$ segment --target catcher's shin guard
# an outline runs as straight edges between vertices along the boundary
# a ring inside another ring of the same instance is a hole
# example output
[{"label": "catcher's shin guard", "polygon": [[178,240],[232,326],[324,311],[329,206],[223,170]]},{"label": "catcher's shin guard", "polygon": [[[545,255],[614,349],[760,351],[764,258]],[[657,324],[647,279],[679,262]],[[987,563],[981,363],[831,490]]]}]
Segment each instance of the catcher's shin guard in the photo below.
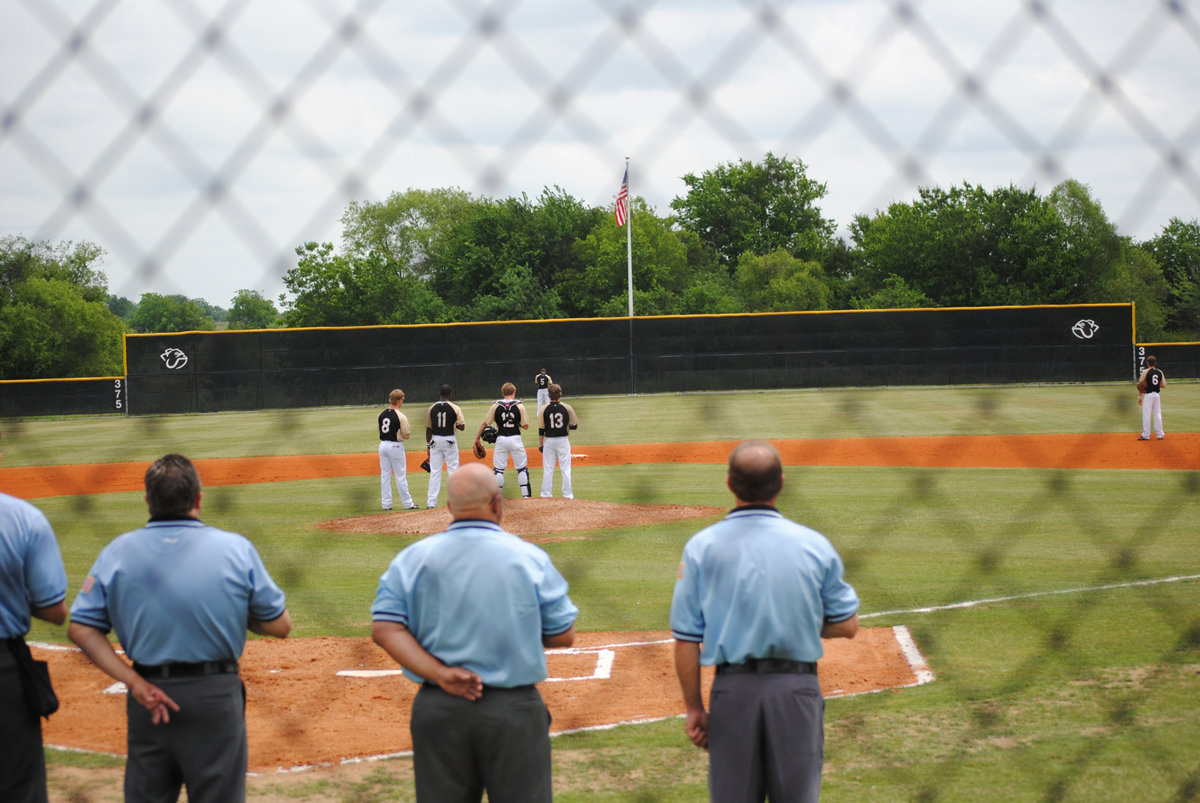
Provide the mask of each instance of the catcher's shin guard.
[{"label": "catcher's shin guard", "polygon": [[495,476],[496,475],[498,486],[503,489],[505,481],[505,469],[497,469],[493,468]]},{"label": "catcher's shin guard", "polygon": [[518,476],[523,498],[529,498],[532,496],[531,485],[527,467],[518,470]]}]

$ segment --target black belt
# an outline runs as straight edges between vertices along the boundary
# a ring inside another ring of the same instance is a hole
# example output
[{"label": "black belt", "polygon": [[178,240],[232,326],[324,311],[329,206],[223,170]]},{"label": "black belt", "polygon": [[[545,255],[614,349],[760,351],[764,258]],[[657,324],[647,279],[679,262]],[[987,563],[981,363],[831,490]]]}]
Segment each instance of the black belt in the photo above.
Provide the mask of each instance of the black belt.
[{"label": "black belt", "polygon": [[234,673],[238,673],[238,662],[234,660],[223,660],[221,661],[207,661],[190,663],[184,662],[175,662],[151,666],[135,663],[134,668],[137,673],[147,679],[161,680],[177,677],[194,677]]},{"label": "black belt", "polygon": [[723,663],[716,666],[717,673],[772,673],[817,674],[817,664],[813,662],[804,662],[785,659],[769,658],[751,658],[742,663]]}]

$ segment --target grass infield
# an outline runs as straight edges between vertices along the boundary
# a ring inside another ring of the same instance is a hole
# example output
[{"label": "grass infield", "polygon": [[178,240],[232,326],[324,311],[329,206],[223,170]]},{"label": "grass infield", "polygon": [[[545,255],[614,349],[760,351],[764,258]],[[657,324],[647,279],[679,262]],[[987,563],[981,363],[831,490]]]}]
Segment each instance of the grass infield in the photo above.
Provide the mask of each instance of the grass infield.
[{"label": "grass infield", "polygon": [[[866,613],[890,611],[863,624],[909,626],[938,680],[901,692],[831,700],[827,710],[825,800],[1186,800],[1200,798],[1200,702],[1200,580],[1132,584],[1200,574],[1200,476],[1182,471],[805,467],[789,471],[782,512],[827,534],[843,554]],[[1111,385],[793,391],[570,398],[582,420],[574,445],[688,441],[973,434],[1137,432],[1141,421],[1132,387]],[[288,596],[298,636],[366,634],[376,579],[396,551],[411,540],[392,535],[334,535],[314,523],[378,510],[378,481],[370,476],[209,489],[205,496],[205,520],[251,537]],[[136,418],[87,417],[0,423],[4,467],[151,460],[173,450],[196,458],[373,451],[378,404],[370,407]],[[544,545],[571,582],[582,630],[664,629],[679,551],[697,525],[688,522],[586,533],[586,539]],[[677,720],[555,738],[555,784],[557,800],[704,800],[706,758],[688,743]],[[587,467],[574,471],[577,496],[611,502],[726,505],[722,467],[675,464]],[[36,499],[57,530],[73,597],[102,545],[146,519],[140,492]],[[402,759],[251,779],[252,800],[411,800],[411,761]],[[120,760],[49,751],[53,799],[120,799]],[[1163,395],[1167,433],[1200,432],[1200,384],[1179,382]],[[462,402],[471,434],[490,400]],[[403,408],[418,430],[428,400],[411,398]],[[37,623],[31,638],[62,642],[64,630]],[[918,612],[959,602],[1003,598],[1001,602]],[[423,474],[412,474],[411,485],[423,493]]]}]

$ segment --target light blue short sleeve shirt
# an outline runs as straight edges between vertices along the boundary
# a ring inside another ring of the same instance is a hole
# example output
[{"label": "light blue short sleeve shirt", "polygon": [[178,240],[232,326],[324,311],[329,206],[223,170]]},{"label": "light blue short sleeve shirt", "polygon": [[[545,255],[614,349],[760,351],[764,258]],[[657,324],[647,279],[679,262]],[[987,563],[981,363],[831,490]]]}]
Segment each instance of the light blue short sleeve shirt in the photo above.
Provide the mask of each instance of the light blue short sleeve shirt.
[{"label": "light blue short sleeve shirt", "polygon": [[107,632],[114,629],[129,659],[149,666],[165,663],[239,659],[244,647],[248,620],[271,621],[286,611],[285,595],[271,578],[253,544],[243,536],[214,528],[194,519],[152,521],[142,529],[119,536],[99,554],[70,610],[72,620]]},{"label": "light blue short sleeve shirt", "polygon": [[31,610],[50,607],[66,600],[67,579],[58,544],[52,527],[44,514],[28,502],[0,492],[0,637],[7,639],[25,635],[31,627]]},{"label": "light blue short sleeve shirt", "polygon": [[844,565],[831,543],[823,534],[788,520],[772,507],[754,506],[735,509],[721,521],[695,534],[685,546],[670,611],[670,626],[675,639],[702,643],[701,664],[741,663],[750,658],[778,658],[815,663],[824,653],[819,633],[826,622],[839,622],[851,618],[860,607],[856,592],[844,579]]},{"label": "light blue short sleeve shirt", "polygon": [[[543,550],[487,521],[454,521],[446,531],[420,540],[400,552],[381,577],[372,610],[372,619],[403,624],[423,648],[447,665],[462,667],[477,673],[486,685],[508,687],[536,684],[548,676],[542,637],[562,634],[573,626],[579,611],[568,596],[568,584]],[[420,683],[424,679],[405,669],[407,677]]]}]

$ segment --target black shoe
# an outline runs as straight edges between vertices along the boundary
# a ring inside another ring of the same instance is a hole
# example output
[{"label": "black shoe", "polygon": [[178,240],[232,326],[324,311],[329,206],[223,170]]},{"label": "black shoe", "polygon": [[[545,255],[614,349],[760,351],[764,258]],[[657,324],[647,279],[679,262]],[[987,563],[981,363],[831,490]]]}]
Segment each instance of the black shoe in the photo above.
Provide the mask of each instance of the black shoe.
[{"label": "black shoe", "polygon": [[1151,439],[1150,438],[1142,436],[1138,436],[1137,440],[1142,441],[1148,441]]}]

